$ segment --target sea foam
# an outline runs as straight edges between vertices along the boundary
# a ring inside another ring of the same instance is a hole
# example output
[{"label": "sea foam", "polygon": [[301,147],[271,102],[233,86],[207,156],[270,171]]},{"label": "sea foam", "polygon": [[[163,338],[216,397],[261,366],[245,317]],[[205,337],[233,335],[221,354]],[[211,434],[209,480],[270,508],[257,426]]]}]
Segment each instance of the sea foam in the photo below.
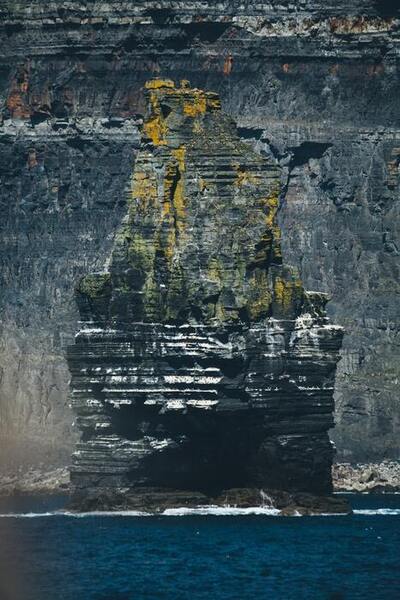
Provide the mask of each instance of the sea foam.
[{"label": "sea foam", "polygon": [[[34,512],[20,513],[4,513],[0,514],[0,518],[37,518],[60,517],[77,518],[100,517],[152,517],[157,516],[174,517],[197,516],[244,516],[248,515],[281,516],[281,511],[275,508],[263,506],[240,508],[233,506],[212,506],[208,506],[171,508],[159,513],[154,513],[128,510],[124,511],[105,511],[73,512],[65,510],[38,513]],[[353,515],[376,516],[400,516],[400,509],[382,508],[374,509],[354,509]],[[346,513],[316,513],[307,516],[322,517],[346,516]],[[298,517],[303,516],[297,511],[288,516]]]},{"label": "sea foam", "polygon": [[400,509],[380,508],[376,508],[378,509],[357,509],[353,511],[354,514],[359,515],[380,515],[387,516],[400,515]]}]

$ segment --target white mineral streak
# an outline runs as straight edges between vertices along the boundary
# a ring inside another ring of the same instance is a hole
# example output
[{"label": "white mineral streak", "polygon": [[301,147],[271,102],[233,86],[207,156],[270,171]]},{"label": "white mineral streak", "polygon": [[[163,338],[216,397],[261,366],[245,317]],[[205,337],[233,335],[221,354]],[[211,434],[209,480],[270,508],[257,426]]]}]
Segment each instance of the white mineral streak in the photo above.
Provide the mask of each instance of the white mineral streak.
[{"label": "white mineral streak", "polygon": [[154,449],[158,451],[164,450],[164,449],[175,446],[177,444],[171,439],[166,438],[160,440],[154,439],[150,440],[150,446]]},{"label": "white mineral streak", "polygon": [[195,408],[206,409],[204,410],[210,409],[218,405],[220,401],[202,400],[187,400],[187,405]]},{"label": "white mineral streak", "polygon": [[203,377],[199,376],[181,375],[171,375],[169,376],[164,376],[165,382],[170,384],[179,383],[194,383],[198,385],[201,384],[215,384],[219,383],[222,379],[222,377]]},{"label": "white mineral streak", "polygon": [[186,408],[186,404],[183,400],[179,399],[180,400],[168,400],[163,408],[163,412],[170,411],[178,411],[183,410]]}]

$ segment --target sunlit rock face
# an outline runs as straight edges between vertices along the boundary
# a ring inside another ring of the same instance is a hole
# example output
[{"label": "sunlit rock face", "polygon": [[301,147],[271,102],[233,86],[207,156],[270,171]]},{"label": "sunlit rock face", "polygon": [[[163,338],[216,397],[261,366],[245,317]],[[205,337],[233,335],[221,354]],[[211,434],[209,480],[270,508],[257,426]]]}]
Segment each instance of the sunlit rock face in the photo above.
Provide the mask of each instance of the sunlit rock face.
[{"label": "sunlit rock face", "polygon": [[74,454],[72,474],[75,501],[82,506],[101,496],[113,507],[128,497],[135,507],[165,501],[170,505],[206,500],[232,488],[275,489],[324,493],[331,491],[332,446],[326,433],[333,425],[333,385],[343,329],[328,322],[324,308],[326,297],[316,292],[306,292],[293,269],[282,261],[280,231],[276,219],[280,196],[278,167],[239,139],[234,122],[221,111],[218,95],[166,80],[152,80],[147,85],[148,110],[143,127],[142,145],[136,160],[128,202],[128,212],[118,232],[107,271],[87,275],[79,284],[76,295],[81,317],[81,328],[68,352],[73,404],[82,438]]}]

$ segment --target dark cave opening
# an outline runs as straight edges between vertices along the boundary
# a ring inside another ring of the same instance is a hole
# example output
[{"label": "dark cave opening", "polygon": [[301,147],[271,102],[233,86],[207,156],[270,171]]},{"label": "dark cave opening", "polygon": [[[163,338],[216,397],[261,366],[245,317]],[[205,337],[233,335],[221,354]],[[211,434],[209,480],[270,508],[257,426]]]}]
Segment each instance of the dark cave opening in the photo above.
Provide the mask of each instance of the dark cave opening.
[{"label": "dark cave opening", "polygon": [[155,448],[126,474],[127,480],[131,485],[145,480],[148,486],[185,490],[195,490],[212,495],[231,488],[248,487],[256,484],[252,471],[255,456],[263,439],[260,417],[255,412],[244,415],[236,411],[228,412],[209,411],[190,408],[182,413],[174,411],[162,413],[159,406],[137,405],[123,405],[117,409],[110,409],[114,431],[121,439],[143,441],[149,447]]}]

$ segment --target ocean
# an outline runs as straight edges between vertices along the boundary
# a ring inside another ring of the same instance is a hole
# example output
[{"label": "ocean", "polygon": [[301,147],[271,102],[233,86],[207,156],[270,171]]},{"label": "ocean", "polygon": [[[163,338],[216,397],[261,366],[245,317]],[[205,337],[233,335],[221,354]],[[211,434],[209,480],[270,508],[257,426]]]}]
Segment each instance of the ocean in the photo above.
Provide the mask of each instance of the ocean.
[{"label": "ocean", "polygon": [[171,511],[166,515],[146,516],[135,513],[103,514],[88,513],[75,515],[63,511],[64,497],[0,499],[0,600],[170,600],[331,599],[400,599],[400,495],[349,495],[355,514],[347,516],[281,517],[266,509],[243,511],[232,509],[209,509],[191,515],[183,511]]}]

